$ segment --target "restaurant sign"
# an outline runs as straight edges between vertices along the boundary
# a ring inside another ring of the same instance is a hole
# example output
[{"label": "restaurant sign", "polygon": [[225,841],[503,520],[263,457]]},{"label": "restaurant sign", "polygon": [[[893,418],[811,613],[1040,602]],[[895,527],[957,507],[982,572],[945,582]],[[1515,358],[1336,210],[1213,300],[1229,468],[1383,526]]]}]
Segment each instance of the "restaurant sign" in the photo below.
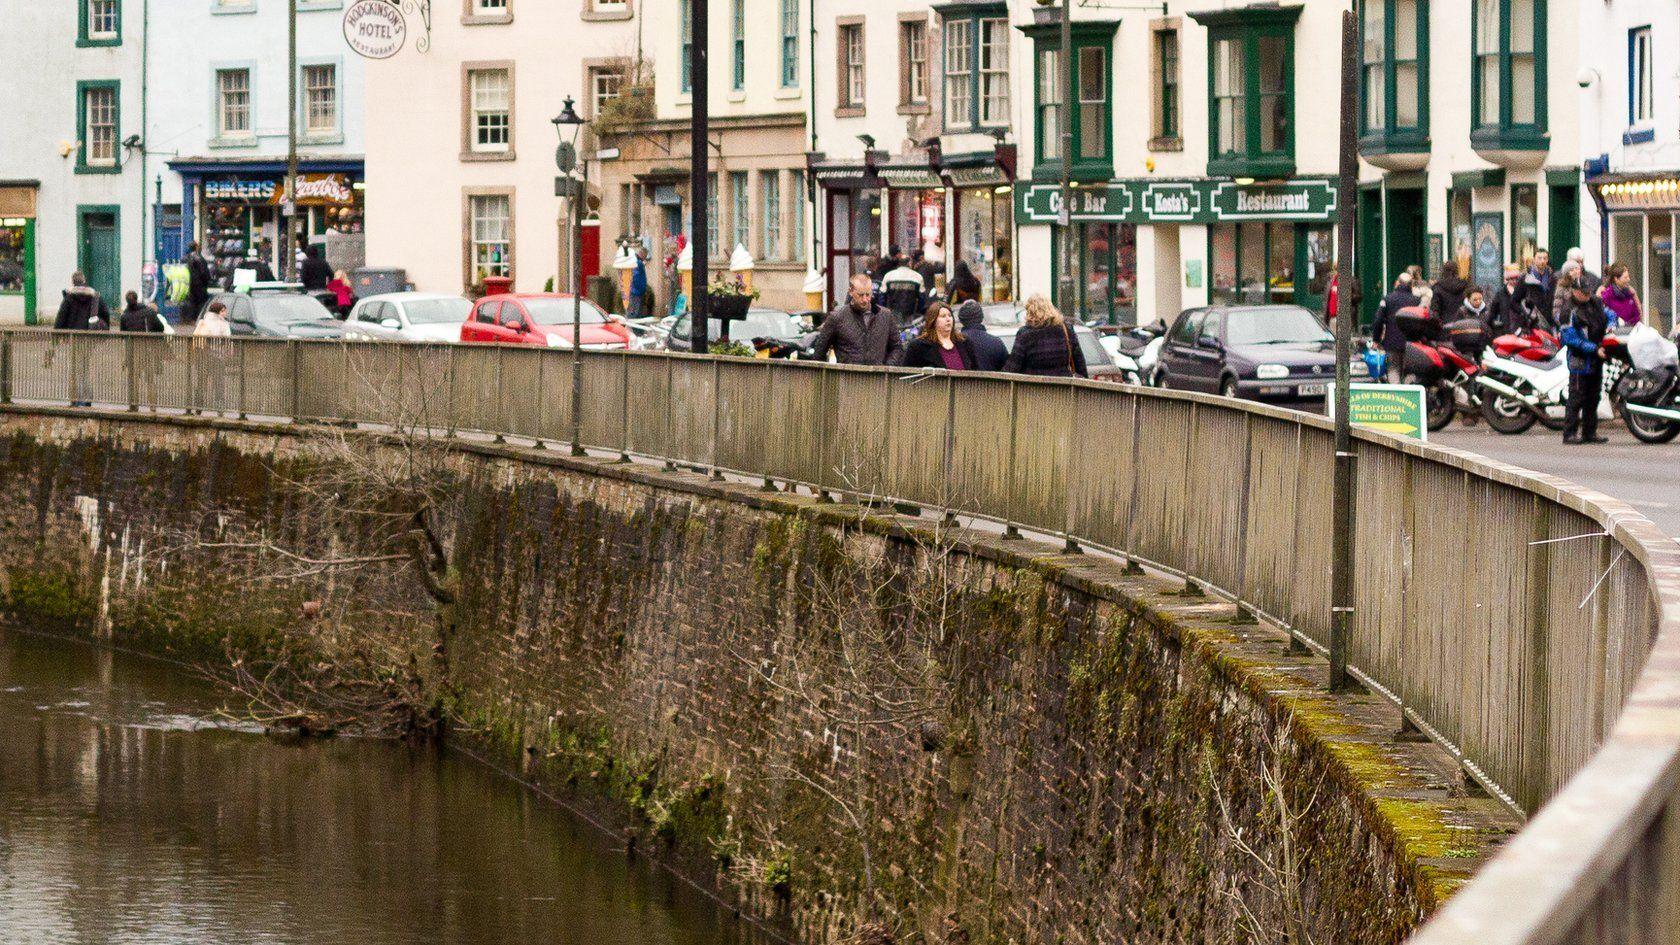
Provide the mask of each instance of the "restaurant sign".
[{"label": "restaurant sign", "polygon": [[[1208,223],[1249,220],[1292,220],[1308,222],[1328,222],[1334,220],[1336,203],[1334,183],[1330,179],[1316,178],[1270,183],[1240,184],[1234,181],[1208,180],[1117,180],[1095,185],[1081,184],[1074,189],[1069,211],[1072,220],[1141,223]],[[1032,184],[1017,187],[1017,220],[1023,224],[1057,222],[1061,204],[1061,187],[1057,184]]]}]

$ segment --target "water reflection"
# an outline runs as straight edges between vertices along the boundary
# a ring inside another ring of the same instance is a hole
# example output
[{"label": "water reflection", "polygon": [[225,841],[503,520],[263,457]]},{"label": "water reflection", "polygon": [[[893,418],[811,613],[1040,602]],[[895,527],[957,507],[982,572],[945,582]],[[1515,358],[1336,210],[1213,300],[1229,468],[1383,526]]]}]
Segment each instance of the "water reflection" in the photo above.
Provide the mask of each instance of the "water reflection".
[{"label": "water reflection", "polygon": [[731,945],[757,940],[698,893],[654,869],[630,864],[598,833],[490,771],[454,755],[356,739],[289,745],[215,720],[221,696],[173,667],[73,644],[0,630],[0,938],[9,943],[409,943],[413,942]]}]

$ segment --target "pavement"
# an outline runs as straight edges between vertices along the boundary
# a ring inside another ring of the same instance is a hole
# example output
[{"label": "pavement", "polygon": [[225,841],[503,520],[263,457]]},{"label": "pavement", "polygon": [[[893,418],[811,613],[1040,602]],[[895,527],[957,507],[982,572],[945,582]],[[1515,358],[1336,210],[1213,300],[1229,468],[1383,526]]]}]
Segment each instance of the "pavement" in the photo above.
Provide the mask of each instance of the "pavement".
[{"label": "pavement", "polygon": [[1457,421],[1448,429],[1430,435],[1429,442],[1477,453],[1498,461],[1563,478],[1624,501],[1680,541],[1680,444],[1650,445],[1636,441],[1619,421],[1601,424],[1600,433],[1611,441],[1601,445],[1562,445],[1561,435],[1538,426],[1523,434],[1508,437],[1492,431],[1483,423],[1467,428]]}]

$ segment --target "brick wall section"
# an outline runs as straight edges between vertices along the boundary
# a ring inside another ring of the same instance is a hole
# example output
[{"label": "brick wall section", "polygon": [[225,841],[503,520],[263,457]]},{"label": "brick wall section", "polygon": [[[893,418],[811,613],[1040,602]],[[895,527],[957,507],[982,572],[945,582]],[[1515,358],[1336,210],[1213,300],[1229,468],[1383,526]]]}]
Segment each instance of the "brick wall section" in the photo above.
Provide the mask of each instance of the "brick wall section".
[{"label": "brick wall section", "polygon": [[[1233,610],[1097,558],[1061,558],[1049,549],[692,477],[475,444],[457,459],[459,501],[450,537],[463,579],[458,631],[448,645],[447,700],[458,734],[543,783],[568,786],[757,914],[774,917],[805,942],[841,941],[874,923],[902,942],[1237,943],[1254,940],[1243,905],[1273,934],[1293,917],[1320,942],[1398,943],[1512,825],[1487,801],[1448,798],[1449,774],[1432,747],[1389,743],[1390,720],[1372,698],[1320,696],[1321,664],[1287,654],[1277,632],[1233,622]],[[373,647],[392,666],[425,653],[432,642],[422,600],[403,575],[379,570],[288,585],[253,581],[206,550],[158,555],[168,538],[226,516],[262,522],[304,544],[355,531],[328,508],[306,508],[286,479],[310,460],[305,442],[245,426],[0,413],[0,557],[11,618],[200,659],[218,659],[230,637],[259,648],[276,627],[297,623],[300,599],[325,599],[317,657],[330,660]],[[1282,797],[1297,815],[1285,832],[1257,772],[1268,763],[1281,773]],[[1300,888],[1297,914],[1276,893],[1287,880]],[[1223,822],[1221,800],[1251,849],[1240,849]],[[1303,865],[1281,874],[1287,834]],[[99,496],[95,530],[79,496]]]}]

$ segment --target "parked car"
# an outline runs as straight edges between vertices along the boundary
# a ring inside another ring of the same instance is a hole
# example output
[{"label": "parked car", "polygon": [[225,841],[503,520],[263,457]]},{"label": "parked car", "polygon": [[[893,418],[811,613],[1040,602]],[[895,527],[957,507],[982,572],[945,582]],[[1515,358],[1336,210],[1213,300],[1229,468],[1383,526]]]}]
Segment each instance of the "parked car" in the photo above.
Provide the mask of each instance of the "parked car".
[{"label": "parked car", "polygon": [[462,326],[473,313],[473,303],[461,297],[435,293],[401,292],[376,295],[358,300],[348,316],[345,337],[357,340],[424,342],[460,341]]},{"label": "parked car", "polygon": [[[748,311],[746,318],[731,322],[729,329],[731,339],[749,345],[762,340],[779,347],[809,348],[806,338],[812,338],[814,333],[798,318],[787,312],[775,309],[754,307]],[[691,352],[692,319],[686,312],[674,321],[665,339],[666,350]],[[715,343],[721,336],[721,319],[709,319],[708,340]]]},{"label": "parked car", "polygon": [[568,293],[518,293],[489,296],[475,304],[471,317],[461,325],[459,338],[463,342],[547,345],[556,348],[571,348],[575,306],[580,305],[580,343],[585,350],[624,349],[630,347],[631,333],[623,320],[611,315],[588,299],[577,300]]},{"label": "parked car", "polygon": [[[1132,380],[1109,354],[1095,330],[1083,325],[1075,326],[1070,322],[1087,365],[1088,374],[1092,379],[1124,384]],[[984,323],[988,332],[1002,341],[1007,349],[1012,351],[1016,334],[1024,323],[1024,307],[1015,303],[995,303],[984,306]]]},{"label": "parked car", "polygon": [[225,291],[213,295],[210,301],[221,301],[227,308],[230,332],[235,337],[316,338],[334,339],[343,337],[345,327],[315,297],[287,292],[258,292],[253,294]]},{"label": "parked car", "polygon": [[1251,398],[1322,398],[1335,377],[1334,337],[1315,313],[1296,305],[1201,307],[1181,312],[1168,332],[1159,367],[1160,386]]}]

